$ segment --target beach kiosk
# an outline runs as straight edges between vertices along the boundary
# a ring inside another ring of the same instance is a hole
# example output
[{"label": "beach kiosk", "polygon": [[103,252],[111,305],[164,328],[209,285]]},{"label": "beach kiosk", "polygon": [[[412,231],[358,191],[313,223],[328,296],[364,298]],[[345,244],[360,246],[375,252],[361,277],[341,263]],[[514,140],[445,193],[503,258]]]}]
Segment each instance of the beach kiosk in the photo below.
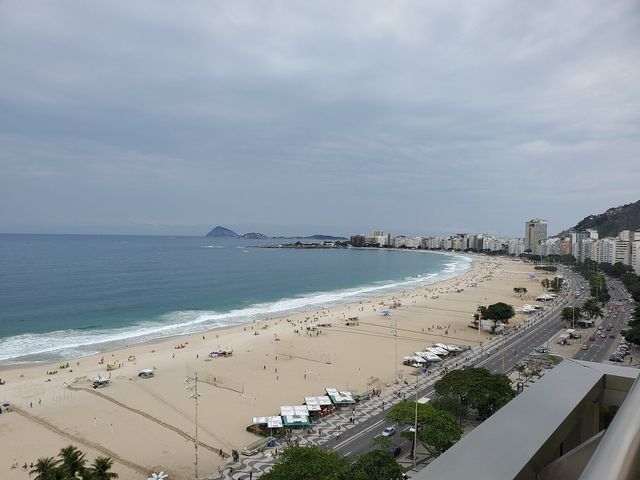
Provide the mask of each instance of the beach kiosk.
[{"label": "beach kiosk", "polygon": [[294,406],[280,406],[282,420],[284,427],[291,428],[310,426],[309,413],[307,405],[298,405]]},{"label": "beach kiosk", "polygon": [[327,394],[333,403],[337,407],[342,407],[352,405],[356,403],[356,402],[351,392],[345,391],[339,391],[334,388],[325,388]]},{"label": "beach kiosk", "polygon": [[311,418],[323,417],[333,412],[333,404],[331,400],[328,396],[319,396],[315,397],[305,397],[305,403],[308,409]]},{"label": "beach kiosk", "polygon": [[275,430],[283,429],[283,424],[282,417],[278,416],[262,416],[260,417],[252,417],[252,425],[251,430],[255,433],[266,435],[273,435]]}]

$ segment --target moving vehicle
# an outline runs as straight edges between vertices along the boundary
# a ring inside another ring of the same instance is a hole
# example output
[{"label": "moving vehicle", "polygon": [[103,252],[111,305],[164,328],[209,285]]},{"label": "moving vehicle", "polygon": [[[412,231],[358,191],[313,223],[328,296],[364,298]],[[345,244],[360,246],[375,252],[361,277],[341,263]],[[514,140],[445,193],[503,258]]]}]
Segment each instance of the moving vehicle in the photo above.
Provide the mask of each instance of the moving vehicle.
[{"label": "moving vehicle", "polygon": [[98,377],[94,379],[92,383],[92,387],[95,389],[99,388],[103,388],[109,385],[110,384],[110,380],[106,378],[100,377]]},{"label": "moving vehicle", "polygon": [[142,378],[151,378],[155,376],[155,373],[153,369],[142,369],[138,374],[139,377]]},{"label": "moving vehicle", "polygon": [[389,437],[395,435],[396,432],[396,428],[393,426],[389,426],[384,429],[381,435],[384,437]]}]

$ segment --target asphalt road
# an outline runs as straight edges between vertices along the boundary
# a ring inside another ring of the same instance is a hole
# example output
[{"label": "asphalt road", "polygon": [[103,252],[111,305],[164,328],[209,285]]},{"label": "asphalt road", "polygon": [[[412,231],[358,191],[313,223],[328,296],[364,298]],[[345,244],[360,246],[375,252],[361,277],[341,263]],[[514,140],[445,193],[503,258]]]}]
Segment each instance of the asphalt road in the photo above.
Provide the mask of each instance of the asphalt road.
[{"label": "asphalt road", "polygon": [[[584,340],[589,346],[589,350],[578,350],[574,358],[580,360],[599,362],[607,361],[611,352],[614,350],[614,344],[617,345],[622,338],[619,332],[626,326],[630,313],[629,296],[620,281],[607,279],[608,288],[611,299],[604,309],[605,315],[603,318],[597,321],[591,334],[595,337],[595,341]],[[602,332],[607,336],[603,339],[597,329],[598,325],[603,327]],[[608,323],[613,323],[613,328],[611,332],[606,331],[606,327]],[[615,338],[609,338],[609,334],[614,334]],[[617,310],[615,313],[612,312],[613,308]]]},{"label": "asphalt road", "polygon": [[[563,307],[581,303],[582,300],[576,300],[574,295],[578,291],[580,286],[588,286],[585,280],[578,274],[565,270],[563,274],[567,281],[563,294],[557,303],[531,320],[528,325],[507,335],[500,340],[498,345],[492,345],[489,350],[476,357],[466,361],[466,365],[486,368],[493,372],[501,372],[508,373],[519,362],[531,353],[535,346],[544,345],[552,336],[565,327],[564,323],[560,318],[560,313]],[[379,436],[385,427],[393,425],[390,421],[386,420],[386,416],[392,405],[339,436],[325,443],[323,447],[334,449],[344,456],[355,456],[370,450],[375,437]],[[411,441],[399,434],[400,428],[397,433],[391,437],[395,445],[401,447],[401,457],[410,453]],[[433,386],[431,384],[419,389],[418,397],[433,396]],[[422,375],[420,381],[433,381],[435,376],[427,376]],[[458,369],[462,366],[464,360],[460,359]]]}]

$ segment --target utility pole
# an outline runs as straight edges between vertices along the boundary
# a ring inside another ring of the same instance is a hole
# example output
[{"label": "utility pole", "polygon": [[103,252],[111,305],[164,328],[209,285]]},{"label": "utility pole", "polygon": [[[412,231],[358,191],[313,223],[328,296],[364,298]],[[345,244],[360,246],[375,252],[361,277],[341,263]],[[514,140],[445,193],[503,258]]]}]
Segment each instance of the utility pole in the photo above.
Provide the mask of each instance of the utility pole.
[{"label": "utility pole", "polygon": [[394,332],[395,342],[395,356],[394,360],[395,370],[395,381],[394,383],[398,384],[398,335],[397,318],[395,318],[394,329],[393,334]]},{"label": "utility pole", "polygon": [[195,399],[195,434],[194,441],[195,463],[195,479],[198,480],[198,399],[200,395],[198,392],[198,374],[196,371],[194,377],[187,377],[185,382],[187,386],[186,389],[190,399]]},{"label": "utility pole", "polygon": [[415,406],[414,427],[413,450],[412,454],[413,460],[413,467],[415,470],[416,464],[416,456],[417,434],[417,427],[418,421],[417,423],[418,405],[418,397],[419,385],[418,383],[420,374],[420,370],[417,370],[416,380],[415,395]]}]

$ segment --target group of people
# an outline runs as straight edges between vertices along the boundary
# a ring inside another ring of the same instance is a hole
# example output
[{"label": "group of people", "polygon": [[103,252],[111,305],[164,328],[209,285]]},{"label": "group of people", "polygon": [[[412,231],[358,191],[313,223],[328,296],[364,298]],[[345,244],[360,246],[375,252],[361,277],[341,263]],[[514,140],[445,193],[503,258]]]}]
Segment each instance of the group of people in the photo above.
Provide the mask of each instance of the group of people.
[{"label": "group of people", "polygon": [[[21,467],[24,471],[28,470],[29,468],[33,469],[34,467],[34,465],[32,461],[29,465],[25,462]],[[20,467],[21,466],[17,463],[19,462],[15,462],[11,465],[10,469],[16,469]]]}]

